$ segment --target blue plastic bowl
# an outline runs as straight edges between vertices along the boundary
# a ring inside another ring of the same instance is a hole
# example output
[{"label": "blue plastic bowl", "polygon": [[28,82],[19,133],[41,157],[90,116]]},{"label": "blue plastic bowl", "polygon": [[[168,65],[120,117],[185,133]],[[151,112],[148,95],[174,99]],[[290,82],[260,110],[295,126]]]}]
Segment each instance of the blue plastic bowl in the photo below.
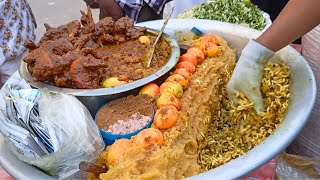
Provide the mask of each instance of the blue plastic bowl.
[{"label": "blue plastic bowl", "polygon": [[[100,132],[101,135],[106,145],[107,146],[112,144],[118,139],[125,138],[129,139],[133,136],[137,134],[141,131],[150,127],[152,127],[151,126],[153,122],[155,113],[155,109],[153,109],[152,114],[151,120],[142,128],[136,131],[126,134],[114,134],[107,132],[102,129],[99,128]],[[99,109],[95,116],[95,120],[96,122],[96,117],[98,113],[99,113],[102,108],[112,101],[110,101]]]}]

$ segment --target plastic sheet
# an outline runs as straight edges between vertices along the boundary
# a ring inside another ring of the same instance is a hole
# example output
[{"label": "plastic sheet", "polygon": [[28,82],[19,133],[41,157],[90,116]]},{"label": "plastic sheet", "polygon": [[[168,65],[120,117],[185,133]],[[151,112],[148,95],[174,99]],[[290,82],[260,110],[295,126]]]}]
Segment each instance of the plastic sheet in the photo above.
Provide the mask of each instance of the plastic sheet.
[{"label": "plastic sheet", "polygon": [[282,153],[278,158],[278,164],[277,162],[276,172],[277,178],[282,180],[303,179],[319,179],[320,175],[316,172],[315,167],[320,165],[319,164],[319,159],[316,159],[300,156],[284,153]]},{"label": "plastic sheet", "polygon": [[79,169],[79,163],[82,161],[92,161],[96,159],[104,148],[105,147],[97,126],[85,106],[78,100],[74,96],[62,94],[53,94],[45,90],[41,90],[41,96],[38,102],[39,114],[43,124],[47,129],[49,136],[53,142],[52,144],[54,152],[40,157],[32,157],[22,154],[8,138],[5,138],[9,145],[10,149],[19,159],[40,169],[50,175],[61,179],[72,176],[73,177],[78,177]]}]

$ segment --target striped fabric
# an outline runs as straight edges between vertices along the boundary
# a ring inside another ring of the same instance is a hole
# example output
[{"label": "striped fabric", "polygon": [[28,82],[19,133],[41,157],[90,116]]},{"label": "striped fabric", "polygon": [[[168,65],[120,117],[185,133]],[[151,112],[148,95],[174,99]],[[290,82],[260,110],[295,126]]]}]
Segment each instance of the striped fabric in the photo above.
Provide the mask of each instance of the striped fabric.
[{"label": "striped fabric", "polygon": [[127,16],[128,16],[134,20],[137,21],[139,13],[143,5],[148,5],[158,14],[160,14],[166,2],[166,0],[115,0],[123,10]]}]

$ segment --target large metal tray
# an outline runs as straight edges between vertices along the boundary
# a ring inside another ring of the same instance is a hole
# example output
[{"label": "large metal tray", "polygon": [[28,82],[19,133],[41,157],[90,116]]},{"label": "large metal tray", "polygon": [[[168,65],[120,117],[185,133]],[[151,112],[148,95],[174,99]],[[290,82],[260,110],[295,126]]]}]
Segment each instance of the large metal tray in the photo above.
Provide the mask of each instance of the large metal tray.
[{"label": "large metal tray", "polygon": [[[316,92],[316,83],[313,73],[305,59],[291,47],[286,47],[278,52],[272,61],[288,64],[291,70],[290,89],[292,95],[288,112],[283,122],[273,134],[256,147],[244,155],[210,171],[188,178],[196,180],[211,179],[237,179],[261,166],[276,156],[288,146],[292,142],[302,129],[306,122],[315,102]],[[237,25],[220,22],[204,20],[170,20],[166,28],[166,33],[174,37],[177,32],[187,32],[194,26],[206,33],[214,33],[226,39],[231,47],[236,49],[239,54],[250,38],[255,38],[259,36],[261,32],[248,28]],[[0,137],[0,163],[9,173],[17,179],[53,179],[36,169],[20,161],[11,153],[10,153],[1,136]],[[150,21],[138,25],[156,29],[160,29],[163,21]]]},{"label": "large metal tray", "polygon": [[[70,94],[76,96],[88,109],[93,116],[95,115],[99,108],[109,101],[132,94],[137,93],[138,88],[139,88],[146,84],[155,80],[164,75],[172,69],[175,65],[179,59],[180,53],[180,49],[176,41],[171,37],[164,33],[162,36],[170,45],[172,49],[171,55],[168,61],[164,66],[154,73],[148,76],[138,80],[122,85],[117,86],[110,88],[88,89],[79,89],[63,88],[47,84],[40,81],[35,81],[28,71],[27,64],[28,63],[22,62],[19,69],[20,75],[32,86],[35,88],[47,88],[51,92]],[[147,33],[151,34],[156,36],[160,31],[148,28]]]}]

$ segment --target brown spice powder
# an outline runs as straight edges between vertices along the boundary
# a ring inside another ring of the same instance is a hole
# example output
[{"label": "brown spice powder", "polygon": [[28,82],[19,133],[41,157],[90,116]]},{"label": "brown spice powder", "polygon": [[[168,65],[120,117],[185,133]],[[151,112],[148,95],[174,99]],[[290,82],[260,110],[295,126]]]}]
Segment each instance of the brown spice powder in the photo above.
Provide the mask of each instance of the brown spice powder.
[{"label": "brown spice powder", "polygon": [[97,115],[96,116],[96,122],[99,128],[104,130],[107,131],[111,125],[115,124],[116,123],[120,120],[129,120],[132,116],[132,115],[137,113],[141,115],[152,117],[152,113],[154,106],[154,102],[153,98],[147,95],[141,95],[135,96],[131,95],[111,102],[106,105],[99,110]]}]

